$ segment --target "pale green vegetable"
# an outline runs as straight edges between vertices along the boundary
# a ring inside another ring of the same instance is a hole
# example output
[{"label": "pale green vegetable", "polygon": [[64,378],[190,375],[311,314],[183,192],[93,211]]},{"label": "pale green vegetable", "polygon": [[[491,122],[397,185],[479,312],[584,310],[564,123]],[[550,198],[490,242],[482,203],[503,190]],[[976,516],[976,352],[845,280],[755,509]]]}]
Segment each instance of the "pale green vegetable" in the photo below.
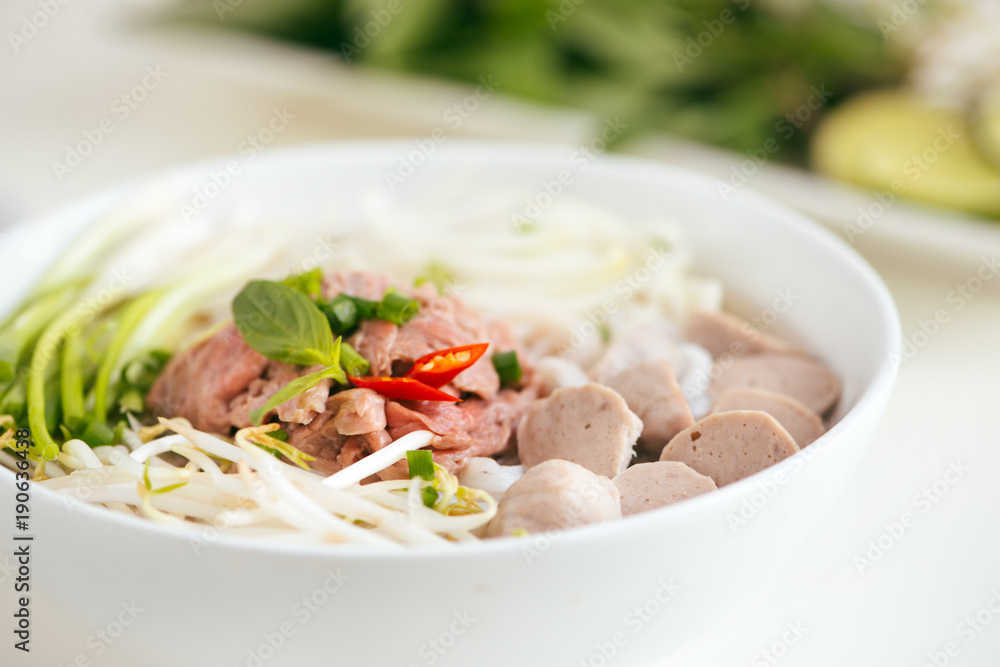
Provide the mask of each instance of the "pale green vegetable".
[{"label": "pale green vegetable", "polygon": [[1000,215],[1000,172],[983,159],[965,115],[958,110],[934,106],[910,93],[888,91],[859,96],[830,114],[816,133],[813,144],[813,163],[819,172],[874,190],[886,200],[888,192],[894,197],[905,197],[943,206],[958,208],[994,216]]}]

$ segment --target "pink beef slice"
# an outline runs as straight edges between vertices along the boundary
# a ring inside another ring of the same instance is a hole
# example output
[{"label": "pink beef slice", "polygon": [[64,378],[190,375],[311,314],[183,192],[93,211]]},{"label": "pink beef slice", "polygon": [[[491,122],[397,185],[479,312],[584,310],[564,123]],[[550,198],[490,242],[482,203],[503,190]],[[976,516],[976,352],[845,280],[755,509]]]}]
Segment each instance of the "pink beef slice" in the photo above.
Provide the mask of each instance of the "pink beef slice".
[{"label": "pink beef slice", "polygon": [[535,466],[509,488],[499,503],[497,514],[487,527],[487,537],[502,537],[525,533],[531,534],[559,530],[616,519],[621,517],[619,492],[612,481],[572,462],[553,458]]},{"label": "pink beef slice", "polygon": [[[387,430],[393,441],[416,430],[428,430],[440,436],[432,443],[435,462],[453,473],[461,472],[468,458],[494,455],[511,447],[513,435],[521,418],[534,396],[532,391],[519,392],[505,388],[493,399],[468,399],[459,403],[420,401],[386,401]],[[385,479],[401,479],[407,476],[406,462],[402,461],[379,474]]]},{"label": "pink beef slice", "polygon": [[686,330],[686,339],[700,346],[716,357],[726,355],[739,356],[764,352],[773,352],[796,353],[796,348],[784,340],[760,331],[748,322],[730,313],[696,310],[690,314]]},{"label": "pink beef slice", "polygon": [[147,404],[154,413],[166,417],[185,417],[196,429],[227,435],[230,431],[230,403],[236,396],[245,391],[253,380],[258,379],[268,364],[268,359],[256,352],[243,341],[233,324],[229,324],[214,335],[173,357],[153,386],[147,398]]},{"label": "pink beef slice", "polygon": [[[514,349],[513,337],[503,323],[485,321],[455,296],[438,296],[430,285],[426,285],[412,290],[397,288],[421,303],[419,314],[400,327],[380,320],[366,320],[348,342],[370,362],[372,375],[400,375],[409,369],[415,359],[441,349],[484,342],[492,344],[486,355],[455,378],[451,383],[458,392],[473,393],[485,399],[493,398],[500,389],[499,378],[491,362],[492,353]],[[363,273],[340,273],[331,275],[324,286],[324,293],[329,299],[341,293],[373,300],[380,299],[389,286],[388,281]]]},{"label": "pink beef slice", "polygon": [[769,413],[784,427],[795,440],[799,447],[803,448],[819,438],[825,431],[822,420],[816,413],[800,402],[788,396],[759,389],[737,389],[726,392],[717,398],[712,407],[712,413],[740,410],[757,410]]},{"label": "pink beef slice", "polygon": [[664,359],[648,358],[613,376],[604,383],[624,398],[630,410],[642,420],[642,430],[638,442],[639,448],[657,458],[663,448],[677,433],[694,423],[691,411],[675,378],[672,365]]},{"label": "pink beef slice", "polygon": [[799,449],[794,440],[775,418],[766,413],[758,411],[731,411],[708,416],[676,435],[664,449],[660,461],[677,461],[685,464],[700,474],[710,477],[719,488],[762,470],[796,453]]},{"label": "pink beef slice", "polygon": [[527,470],[547,460],[562,459],[574,462],[597,474],[612,478],[624,470],[632,458],[635,444],[642,429],[642,422],[628,407],[624,399],[612,389],[602,385],[591,383],[581,387],[565,387],[556,390],[548,397],[533,403],[518,426],[517,433],[518,450],[521,462]]},{"label": "pink beef slice", "polygon": [[386,275],[362,271],[341,271],[328,274],[324,278],[322,288],[323,296],[327,299],[331,299],[343,293],[353,297],[374,301],[379,301],[391,285],[390,279]]},{"label": "pink beef slice", "polygon": [[289,444],[316,458],[310,465],[315,470],[326,475],[333,474],[363,457],[386,446],[393,440],[386,431],[385,398],[370,389],[352,389],[329,396],[325,410],[307,425],[294,426],[290,429]]},{"label": "pink beef slice", "polygon": [[636,464],[630,467],[613,480],[621,495],[621,506],[623,517],[675,503],[717,489],[716,483],[709,477],[698,473],[684,463],[673,461],[656,461],[658,462]]},{"label": "pink beef slice", "polygon": [[[321,366],[305,368],[272,360],[267,366],[262,377],[252,380],[246,391],[241,393],[230,402],[230,423],[237,428],[245,428],[252,425],[249,412],[261,407],[276,393],[290,382],[303,375],[322,370]],[[283,403],[263,416],[263,423],[276,415],[282,422],[308,424],[320,413],[326,409],[326,403],[332,383],[327,379],[299,395]]]},{"label": "pink beef slice", "polygon": [[709,392],[716,397],[734,389],[757,388],[790,396],[820,415],[825,414],[840,397],[841,387],[839,379],[827,366],[816,360],[804,356],[775,353],[764,353],[727,360],[725,364],[718,361],[713,370],[714,379]]}]

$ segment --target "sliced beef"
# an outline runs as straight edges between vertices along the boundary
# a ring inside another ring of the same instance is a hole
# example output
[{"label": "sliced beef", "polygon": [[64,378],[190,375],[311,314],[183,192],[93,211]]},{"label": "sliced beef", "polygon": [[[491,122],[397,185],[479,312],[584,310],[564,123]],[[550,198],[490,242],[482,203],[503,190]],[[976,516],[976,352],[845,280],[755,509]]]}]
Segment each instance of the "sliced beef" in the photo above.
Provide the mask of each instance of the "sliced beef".
[{"label": "sliced beef", "polygon": [[259,377],[268,365],[268,359],[256,352],[243,341],[233,324],[229,324],[212,336],[187,350],[174,355],[150,391],[147,399],[150,410],[163,417],[185,417],[196,429],[227,435],[230,429],[230,402],[247,388],[251,381]]},{"label": "sliced beef", "polygon": [[386,431],[385,403],[384,398],[369,389],[354,389],[335,394],[327,400],[326,410],[308,424],[291,429],[288,443],[317,459],[310,464],[312,468],[326,475],[336,472],[365,456],[386,446],[393,440]]},{"label": "sliced beef", "polygon": [[334,414],[334,425],[338,432],[345,435],[355,435],[379,432],[386,428],[385,398],[373,390],[357,388],[333,394],[327,402],[327,409]]},{"label": "sliced beef", "polygon": [[[492,343],[486,355],[455,378],[451,383],[457,392],[472,393],[487,399],[496,395],[501,385],[491,361],[492,353],[514,349],[514,340],[508,328],[501,323],[484,321],[480,316],[466,307],[456,296],[436,296],[432,287],[427,285],[411,290],[399,290],[419,300],[421,307],[417,315],[401,327],[379,320],[366,320],[348,342],[371,363],[371,374],[383,376],[401,374],[408,370],[414,360],[437,350],[483,342]],[[350,295],[374,300],[380,298],[389,284],[366,279],[353,273],[334,274],[323,288],[332,297],[341,291]]]},{"label": "sliced beef", "polygon": [[[238,429],[251,426],[250,412],[261,407],[275,394],[289,383],[299,377],[323,369],[319,366],[305,368],[272,360],[268,364],[262,376],[251,381],[246,390],[234,398],[230,403],[230,423]],[[326,409],[326,404],[332,384],[331,380],[323,380],[319,384],[296,397],[281,404],[275,409],[268,412],[263,418],[264,423],[276,415],[283,422],[289,423],[308,424],[319,414]]]},{"label": "sliced beef", "polygon": [[389,278],[383,274],[361,271],[340,271],[326,275],[323,280],[322,291],[324,298],[331,299],[343,293],[353,297],[379,302],[391,285]]},{"label": "sliced beef", "polygon": [[[493,399],[468,399],[459,403],[416,401],[386,401],[387,430],[393,441],[416,430],[428,430],[440,436],[434,443],[434,461],[450,472],[457,473],[463,468],[467,458],[489,456],[502,452],[510,446],[518,423],[533,397],[533,391],[520,392],[504,389]],[[404,478],[407,472],[406,463],[402,462],[384,472],[383,478]]]}]

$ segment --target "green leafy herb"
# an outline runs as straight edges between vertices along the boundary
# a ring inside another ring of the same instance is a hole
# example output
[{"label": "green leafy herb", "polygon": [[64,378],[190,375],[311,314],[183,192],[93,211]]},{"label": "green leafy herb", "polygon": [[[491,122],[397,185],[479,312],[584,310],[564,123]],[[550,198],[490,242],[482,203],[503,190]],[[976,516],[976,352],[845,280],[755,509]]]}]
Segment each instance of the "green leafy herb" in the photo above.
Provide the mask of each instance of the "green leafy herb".
[{"label": "green leafy herb", "polygon": [[255,425],[259,425],[266,414],[283,403],[314,387],[326,379],[332,379],[341,384],[347,384],[347,377],[339,361],[342,343],[339,337],[335,343],[329,366],[319,371],[296,378],[283,387],[277,392],[262,406],[250,412],[251,422]]},{"label": "green leafy herb", "polygon": [[315,268],[307,272],[294,276],[290,276],[282,281],[283,284],[311,298],[315,298],[321,296],[323,275],[319,268]]},{"label": "green leafy herb", "polygon": [[377,308],[375,317],[392,323],[401,326],[411,319],[418,313],[420,305],[418,301],[402,294],[397,291],[391,289],[386,292]]},{"label": "green leafy herb", "polygon": [[329,322],[313,301],[302,293],[281,283],[260,280],[251,282],[233,299],[232,310],[238,331],[248,345],[264,356],[282,362],[307,366],[316,365],[333,366],[338,362],[333,356],[333,337]]},{"label": "green leafy herb", "polygon": [[519,363],[516,351],[503,352],[495,353],[492,358],[493,364],[500,378],[501,384],[515,384],[521,380],[522,374],[522,370]]},{"label": "green leafy herb", "polygon": [[412,451],[408,451],[406,455],[409,466],[409,479],[419,477],[427,481],[432,481],[435,479],[433,459],[432,453],[427,450],[416,450]]},{"label": "green leafy herb", "polygon": [[344,343],[341,349],[341,363],[348,375],[356,377],[363,377],[368,375],[370,371],[370,363],[348,344]]}]

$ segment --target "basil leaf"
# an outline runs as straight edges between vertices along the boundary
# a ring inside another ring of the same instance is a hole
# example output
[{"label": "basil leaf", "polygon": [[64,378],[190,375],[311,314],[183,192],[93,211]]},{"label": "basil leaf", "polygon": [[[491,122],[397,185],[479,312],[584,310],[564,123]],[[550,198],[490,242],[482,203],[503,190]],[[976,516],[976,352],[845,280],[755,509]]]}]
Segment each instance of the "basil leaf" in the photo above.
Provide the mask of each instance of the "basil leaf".
[{"label": "basil leaf", "polygon": [[263,406],[250,412],[250,418],[253,425],[259,425],[265,415],[283,403],[316,386],[324,379],[332,379],[341,384],[347,384],[347,378],[338,362],[327,368],[295,379],[290,382],[273,395]]},{"label": "basil leaf", "polygon": [[333,335],[328,321],[313,301],[301,292],[278,282],[258,280],[250,282],[233,300],[232,310],[236,327],[246,343],[256,351],[268,358],[287,363],[309,366],[314,365],[332,366],[337,362],[333,358]]}]

